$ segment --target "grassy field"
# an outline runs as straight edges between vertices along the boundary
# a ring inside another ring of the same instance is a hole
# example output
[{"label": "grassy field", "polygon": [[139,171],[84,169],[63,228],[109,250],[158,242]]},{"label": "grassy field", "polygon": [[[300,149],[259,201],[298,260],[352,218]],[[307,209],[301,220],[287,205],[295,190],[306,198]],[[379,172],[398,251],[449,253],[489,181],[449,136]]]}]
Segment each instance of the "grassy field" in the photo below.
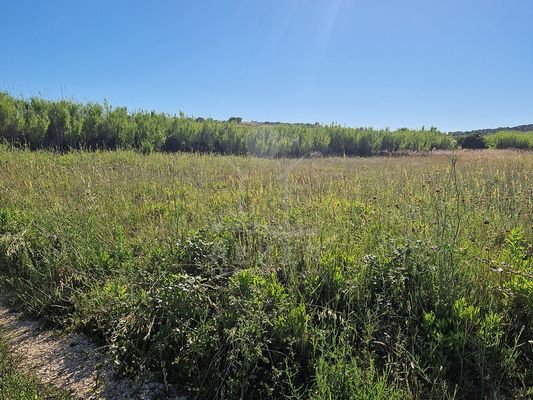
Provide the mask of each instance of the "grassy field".
[{"label": "grassy field", "polygon": [[494,150],[376,158],[263,159],[250,157],[179,154],[142,155],[127,151],[59,154],[0,149],[0,284],[10,301],[28,312],[69,329],[81,330],[109,346],[120,372],[156,371],[162,380],[177,383],[198,398],[242,399],[279,398],[307,399],[472,398],[524,398],[533,394],[533,246],[533,153]]}]

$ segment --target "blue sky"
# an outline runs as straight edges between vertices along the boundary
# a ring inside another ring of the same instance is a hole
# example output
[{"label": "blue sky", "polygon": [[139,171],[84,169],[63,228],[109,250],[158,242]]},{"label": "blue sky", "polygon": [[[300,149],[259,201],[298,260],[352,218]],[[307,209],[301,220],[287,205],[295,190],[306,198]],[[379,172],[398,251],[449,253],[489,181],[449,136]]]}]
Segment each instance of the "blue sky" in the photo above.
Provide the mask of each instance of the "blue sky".
[{"label": "blue sky", "polygon": [[245,120],[338,123],[352,126],[399,127],[436,126],[445,131],[533,123],[533,0],[312,0],[106,1],[38,1],[12,0],[0,2],[0,90],[23,96],[39,95],[50,98],[68,97],[83,101],[102,101],[105,97],[114,105],[125,105],[132,109],[145,109],[224,119],[241,115]]}]

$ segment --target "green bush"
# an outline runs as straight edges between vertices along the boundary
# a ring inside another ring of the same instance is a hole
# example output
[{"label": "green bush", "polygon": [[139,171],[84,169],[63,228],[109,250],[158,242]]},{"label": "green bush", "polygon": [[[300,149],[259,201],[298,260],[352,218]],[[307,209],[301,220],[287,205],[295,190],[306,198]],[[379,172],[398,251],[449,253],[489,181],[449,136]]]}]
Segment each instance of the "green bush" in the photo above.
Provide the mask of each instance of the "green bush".
[{"label": "green bush", "polygon": [[477,134],[473,135],[469,135],[459,139],[459,143],[463,149],[485,149],[488,147],[485,138]]},{"label": "green bush", "polygon": [[314,365],[315,373],[314,383],[311,388],[309,398],[317,400],[326,399],[363,399],[368,400],[403,399],[408,395],[402,392],[396,385],[390,383],[387,374],[378,374],[372,362],[367,368],[361,367],[353,353],[352,348],[341,342],[327,348],[321,349],[320,354]]}]

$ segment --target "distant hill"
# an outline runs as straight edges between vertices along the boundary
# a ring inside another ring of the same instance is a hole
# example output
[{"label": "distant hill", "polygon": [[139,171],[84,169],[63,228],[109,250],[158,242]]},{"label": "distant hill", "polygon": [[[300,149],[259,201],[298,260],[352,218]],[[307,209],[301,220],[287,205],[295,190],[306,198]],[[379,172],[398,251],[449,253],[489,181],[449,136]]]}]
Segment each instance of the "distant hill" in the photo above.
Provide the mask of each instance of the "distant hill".
[{"label": "distant hill", "polygon": [[463,131],[449,132],[450,135],[471,135],[475,134],[484,135],[496,133],[502,131],[511,131],[522,132],[533,131],[533,124],[528,124],[526,125],[521,125],[513,127],[502,127],[491,129],[483,129],[467,131]]}]

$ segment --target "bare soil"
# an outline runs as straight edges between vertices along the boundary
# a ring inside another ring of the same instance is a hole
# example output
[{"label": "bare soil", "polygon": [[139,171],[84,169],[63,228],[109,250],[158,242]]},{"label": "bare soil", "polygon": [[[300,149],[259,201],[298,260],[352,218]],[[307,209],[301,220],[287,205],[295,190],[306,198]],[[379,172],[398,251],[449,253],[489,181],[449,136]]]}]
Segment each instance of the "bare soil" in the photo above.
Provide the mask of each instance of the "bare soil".
[{"label": "bare soil", "polygon": [[176,389],[157,382],[153,382],[148,378],[140,378],[136,380],[126,378],[122,379],[116,377],[113,372],[110,358],[88,338],[79,334],[63,334],[55,331],[43,330],[39,322],[26,319],[3,305],[0,298],[0,329],[7,340],[15,356],[19,360],[21,368],[36,376],[42,383],[51,385],[69,392],[74,399],[105,399],[114,400],[137,399],[141,400],[172,399],[186,400],[185,396],[179,395]]}]

